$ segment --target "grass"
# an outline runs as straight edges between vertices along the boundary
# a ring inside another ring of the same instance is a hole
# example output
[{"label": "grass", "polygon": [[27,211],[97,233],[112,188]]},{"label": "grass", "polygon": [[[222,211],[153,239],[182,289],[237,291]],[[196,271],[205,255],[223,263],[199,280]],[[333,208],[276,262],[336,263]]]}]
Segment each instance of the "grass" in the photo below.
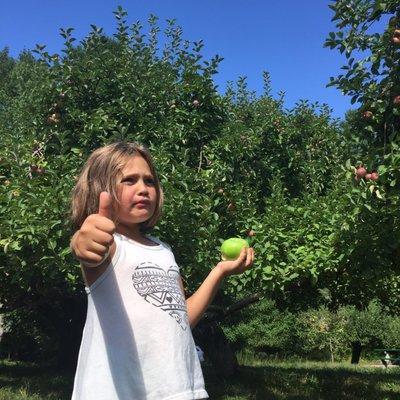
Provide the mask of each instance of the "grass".
[{"label": "grass", "polygon": [[0,362],[0,400],[70,400],[73,380],[73,373],[68,373],[55,371],[52,369],[39,367],[35,365],[27,363],[13,362],[4,360]]},{"label": "grass", "polygon": [[[385,369],[380,367],[363,364],[354,367],[348,363],[331,363],[300,361],[272,361],[241,357],[239,370],[235,376],[228,379],[224,379],[216,375],[209,367],[205,366],[204,371],[207,389],[212,400],[287,400],[304,400],[308,399],[323,400],[377,400],[396,400],[400,398],[400,367]],[[0,400],[70,400],[73,379],[73,373],[63,373],[29,364],[5,361],[0,361]]]},{"label": "grass", "polygon": [[301,361],[271,361],[241,360],[241,366],[236,376],[227,380],[217,379],[214,375],[210,374],[205,370],[210,397],[214,400],[281,400],[285,399],[296,400],[316,399],[314,400],[353,400],[357,399],[364,400],[398,400],[400,396],[400,368],[385,369],[380,367],[365,365],[353,366],[348,363],[333,363]]}]

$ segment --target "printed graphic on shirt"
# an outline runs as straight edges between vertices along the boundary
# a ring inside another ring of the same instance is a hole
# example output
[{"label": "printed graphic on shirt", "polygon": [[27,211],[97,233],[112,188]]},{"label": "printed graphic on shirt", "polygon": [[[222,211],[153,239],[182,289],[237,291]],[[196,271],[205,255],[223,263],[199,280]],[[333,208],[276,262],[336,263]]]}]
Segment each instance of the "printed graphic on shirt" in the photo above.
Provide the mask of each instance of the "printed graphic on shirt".
[{"label": "printed graphic on shirt", "polygon": [[154,263],[145,262],[136,266],[132,278],[134,287],[140,296],[142,296],[146,301],[155,306],[160,308],[174,318],[183,330],[186,330],[189,325],[185,300],[182,294],[178,281],[179,271],[177,266],[171,266],[167,272],[162,268]]}]

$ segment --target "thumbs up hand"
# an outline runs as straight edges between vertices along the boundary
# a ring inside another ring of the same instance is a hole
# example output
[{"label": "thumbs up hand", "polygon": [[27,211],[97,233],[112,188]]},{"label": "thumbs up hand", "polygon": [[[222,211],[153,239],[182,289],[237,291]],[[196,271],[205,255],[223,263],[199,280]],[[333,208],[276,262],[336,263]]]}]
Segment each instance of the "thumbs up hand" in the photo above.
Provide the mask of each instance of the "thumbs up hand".
[{"label": "thumbs up hand", "polygon": [[71,247],[77,259],[84,265],[90,267],[94,267],[100,265],[110,256],[115,252],[115,247],[113,235],[115,231],[116,227],[114,223],[111,219],[112,215],[112,200],[109,192],[101,192],[99,199],[99,206],[98,213],[92,214],[87,217],[83,223],[80,229],[76,232],[71,241]]}]

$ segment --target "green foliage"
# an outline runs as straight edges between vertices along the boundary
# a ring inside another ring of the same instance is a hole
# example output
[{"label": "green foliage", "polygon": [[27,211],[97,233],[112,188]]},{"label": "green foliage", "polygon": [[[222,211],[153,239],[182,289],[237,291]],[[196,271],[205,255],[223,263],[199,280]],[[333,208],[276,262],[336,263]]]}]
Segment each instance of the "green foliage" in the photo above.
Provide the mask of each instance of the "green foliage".
[{"label": "green foliage", "polygon": [[296,323],[294,315],[287,311],[279,311],[273,301],[265,299],[257,304],[252,306],[246,311],[241,313],[240,317],[232,325],[232,321],[224,327],[224,332],[237,350],[245,349],[254,353],[264,352],[265,353],[277,353],[281,355],[290,355],[295,354],[298,349],[295,347],[296,338],[293,334],[294,327]]},{"label": "green foliage", "polygon": [[359,342],[362,346],[370,348],[378,347],[382,342],[384,335],[384,331],[386,323],[396,319],[395,317],[391,317],[384,312],[381,305],[375,300],[369,303],[368,307],[362,310],[358,310],[353,306],[341,307],[337,312],[341,319],[347,321],[346,334],[348,343]]},{"label": "green foliage", "polygon": [[383,344],[384,348],[400,348],[400,339],[399,335],[400,323],[400,317],[392,317],[385,320],[381,327],[383,334]]},{"label": "green foliage", "polygon": [[[223,239],[233,236],[244,236],[249,228],[256,231],[254,245],[257,257],[254,267],[243,275],[230,278],[223,289],[222,301],[229,303],[232,299],[254,291],[270,294],[280,307],[296,310],[323,304],[331,308],[350,303],[364,309],[372,298],[377,297],[395,311],[399,309],[398,248],[399,238],[398,192],[400,159],[396,140],[379,141],[374,125],[364,131],[365,121],[353,114],[343,126],[331,118],[329,108],[302,100],[291,110],[285,110],[283,94],[273,98],[268,73],[264,73],[265,93],[258,97],[248,89],[245,77],[230,85],[225,95],[218,94],[213,78],[222,59],[219,55],[205,61],[202,55],[203,41],[191,43],[183,39],[182,29],[171,19],[162,33],[155,16],[150,16],[146,35],[140,22],[128,26],[126,12],[119,7],[115,13],[118,28],[112,37],[106,36],[101,28],[93,26],[90,33],[76,46],[72,28],[60,30],[65,42],[61,54],[49,54],[43,44],[13,60],[5,49],[0,55],[0,132],[3,145],[0,149],[0,302],[5,318],[14,321],[13,312],[30,319],[37,330],[33,337],[38,353],[48,337],[53,339],[51,347],[73,358],[84,317],[85,302],[80,270],[69,251],[70,227],[68,221],[70,191],[85,160],[95,148],[118,140],[137,141],[147,145],[153,155],[166,197],[163,216],[154,233],[172,245],[189,292],[193,292],[219,259],[219,247]],[[354,167],[361,162],[380,171],[379,182],[353,181]],[[284,344],[274,343],[271,336],[263,345],[282,349]],[[282,325],[282,332],[291,320],[289,315]],[[167,43],[160,49],[160,34]],[[71,349],[60,345],[69,342]]]},{"label": "green foliage", "polygon": [[317,309],[311,309],[301,313],[298,315],[297,334],[301,343],[300,348],[308,354],[312,354],[318,358],[326,358],[327,354],[332,361],[348,357],[351,352],[352,343],[359,342],[363,348],[371,350],[382,345],[384,334],[384,327],[387,322],[395,319],[384,313],[380,304],[376,300],[370,302],[367,308],[362,310],[358,310],[353,306],[343,306],[335,311],[330,311],[325,307],[321,307]]},{"label": "green foliage", "polygon": [[298,323],[296,326],[297,334],[301,343],[301,349],[307,354],[320,359],[329,358],[333,362],[335,359],[343,357],[348,351],[349,347],[346,341],[346,329],[348,322],[346,316],[342,313],[338,313],[330,312],[325,306],[318,309],[311,309],[301,313],[298,317]]},{"label": "green foliage", "polygon": [[353,343],[359,342],[364,350],[363,355],[383,346],[392,346],[397,348],[398,339],[397,338],[399,318],[388,313],[377,300],[371,301],[365,309],[359,310],[350,305],[342,306],[335,310],[330,310],[326,306],[322,306],[301,311],[293,311],[279,308],[273,300],[264,299],[259,303],[248,308],[224,323],[224,331],[236,350],[257,355],[263,354],[268,356],[275,355],[282,357],[288,356],[307,357],[308,359],[337,361],[350,358]]},{"label": "green foliage", "polygon": [[[343,73],[332,79],[328,86],[335,86],[344,93],[352,96],[352,103],[359,103],[359,109],[348,113],[343,129],[346,152],[350,156],[346,164],[346,179],[351,180],[353,175],[354,185],[348,186],[344,194],[347,204],[343,210],[345,228],[340,245],[343,249],[344,259],[330,287],[340,292],[340,296],[335,296],[337,305],[346,302],[362,307],[366,306],[374,293],[395,312],[399,312],[398,295],[399,245],[400,241],[399,208],[399,189],[400,180],[399,157],[400,109],[395,99],[400,93],[399,67],[400,55],[400,44],[394,39],[400,27],[400,6],[398,1],[365,0],[351,2],[338,0],[329,6],[334,12],[333,20],[336,24],[338,32],[331,32],[325,42],[325,46],[337,49],[346,56],[347,65],[342,66]],[[354,179],[354,170],[362,164],[369,171],[376,170],[379,174],[378,180]],[[379,21],[385,26],[384,32],[377,32],[376,26]]]}]

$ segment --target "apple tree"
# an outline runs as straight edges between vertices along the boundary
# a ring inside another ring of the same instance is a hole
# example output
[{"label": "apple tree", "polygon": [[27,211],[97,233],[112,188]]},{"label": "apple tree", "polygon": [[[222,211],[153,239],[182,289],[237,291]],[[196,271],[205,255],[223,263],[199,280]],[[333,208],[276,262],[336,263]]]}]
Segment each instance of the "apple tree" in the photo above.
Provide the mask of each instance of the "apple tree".
[{"label": "apple tree", "polygon": [[[341,134],[341,127],[331,116],[327,106],[301,101],[291,110],[284,110],[284,94],[272,95],[269,75],[264,73],[265,91],[259,98],[247,88],[246,78],[241,78],[221,96],[212,80],[222,57],[204,60],[202,55],[203,41],[188,43],[174,20],[168,20],[162,33],[155,15],[149,17],[147,34],[140,22],[128,25],[126,12],[120,8],[115,13],[117,26],[114,36],[106,36],[101,28],[93,25],[89,34],[77,44],[71,27],[60,30],[65,42],[61,54],[49,54],[44,44],[13,59],[3,50],[0,62],[0,131],[3,145],[0,149],[0,305],[21,357],[57,357],[60,362],[74,362],[85,314],[85,296],[79,267],[70,254],[69,241],[72,231],[69,221],[70,193],[85,160],[96,147],[119,140],[138,141],[148,146],[153,156],[165,193],[164,215],[153,232],[173,246],[188,292],[193,292],[218,260],[220,242],[231,236],[245,236],[248,230],[254,230],[257,260],[251,271],[228,280],[222,291],[229,301],[249,293],[261,292],[293,304],[307,306],[317,299],[318,289],[329,289],[330,276],[337,273],[353,252],[344,238],[359,216],[347,195],[362,192],[382,209],[377,190],[387,200],[389,191],[379,180],[371,191],[365,179],[355,184],[344,166],[354,142]],[[378,170],[383,178],[397,173],[388,162],[385,170]],[[165,34],[166,44],[160,49],[160,34]],[[366,200],[360,208],[364,214],[368,211]],[[373,259],[382,265],[382,258],[377,256]]]},{"label": "apple tree", "polygon": [[[343,73],[336,77],[332,77],[329,85],[338,87],[344,94],[351,96],[352,103],[359,105],[358,109],[347,114],[344,130],[351,155],[346,166],[347,170],[346,179],[353,179],[354,185],[345,195],[349,201],[346,214],[347,234],[341,238],[347,242],[347,256],[339,274],[343,279],[338,279],[343,298],[349,296],[355,304],[366,306],[366,301],[357,301],[357,297],[362,298],[364,293],[368,298],[375,293],[394,311],[399,312],[399,281],[398,276],[400,240],[399,211],[400,158],[399,147],[400,119],[400,108],[398,103],[400,90],[400,6],[398,1],[367,0],[350,2],[339,0],[330,5],[334,13],[333,19],[338,30],[329,34],[325,46],[338,50],[345,55],[347,64],[342,67]],[[361,168],[366,168],[366,175]]]}]

